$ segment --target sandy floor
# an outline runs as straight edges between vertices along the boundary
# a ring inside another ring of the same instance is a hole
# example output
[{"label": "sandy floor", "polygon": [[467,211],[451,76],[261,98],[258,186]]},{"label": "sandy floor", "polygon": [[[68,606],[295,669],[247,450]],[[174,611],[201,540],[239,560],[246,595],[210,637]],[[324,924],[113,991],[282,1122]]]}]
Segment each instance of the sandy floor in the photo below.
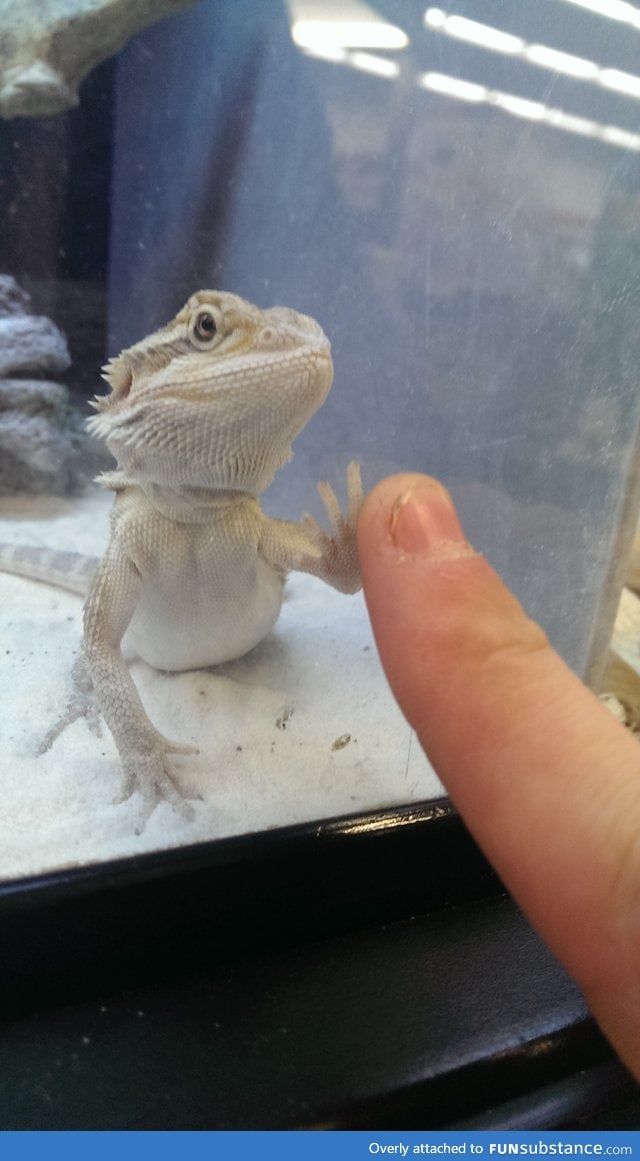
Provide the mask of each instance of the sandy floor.
[{"label": "sandy floor", "polygon": [[[135,833],[143,813],[140,796],[115,804],[121,782],[117,753],[106,728],[98,739],[81,719],[67,728],[44,756],[37,747],[66,706],[70,691],[70,672],[81,632],[81,598],[20,578],[0,573],[0,618],[4,655],[0,673],[0,746],[3,792],[0,801],[0,878],[19,877],[52,868],[95,861],[443,795],[442,788],[390,696],[375,650],[362,596],[344,597],[314,579],[298,574],[291,576],[283,612],[274,632],[249,656],[216,669],[177,675],[157,673],[138,660],[131,671],[151,718],[168,737],[198,745],[199,755],[175,760],[183,784],[201,795],[191,822],[164,803],[157,807],[141,835]],[[96,488],[77,502],[55,499],[3,499],[0,504],[0,539],[99,553],[105,544],[111,496]]]}]

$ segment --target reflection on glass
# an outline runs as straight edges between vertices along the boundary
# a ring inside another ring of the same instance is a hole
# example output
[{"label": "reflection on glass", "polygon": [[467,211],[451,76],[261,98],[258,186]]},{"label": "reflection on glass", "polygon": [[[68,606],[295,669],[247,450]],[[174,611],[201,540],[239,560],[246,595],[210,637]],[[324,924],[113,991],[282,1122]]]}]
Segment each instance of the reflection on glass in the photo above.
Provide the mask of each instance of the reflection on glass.
[{"label": "reflection on glass", "polygon": [[[3,350],[15,352],[17,332],[31,336],[28,361],[0,364],[0,444],[3,454],[2,540],[100,554],[106,541],[111,497],[89,483],[99,470],[113,467],[103,447],[87,441],[81,426],[104,360],[159,329],[200,288],[224,288],[264,307],[282,303],[317,319],[331,340],[336,379],[327,400],[295,442],[295,454],[262,499],[269,515],[295,520],[307,509],[321,516],[314,485],[324,478],[340,491],[349,461],[361,460],[366,487],[387,473],[408,468],[440,475],[452,490],[473,543],[493,562],[572,667],[595,680],[603,662],[637,509],[638,313],[640,306],[640,134],[638,124],[637,7],[603,2],[506,5],[458,0],[448,9],[384,0],[372,4],[204,0],[191,10],[151,26],[87,76],[77,108],[4,119],[0,124],[2,160],[0,261]],[[80,628],[80,598],[3,573],[0,578],[7,655],[0,740],[11,808],[0,828],[0,874],[6,875],[439,796],[441,787],[392,702],[378,664],[362,602],[295,575],[278,626],[255,651],[216,669],[168,675],[134,660],[131,671],[152,719],[164,733],[196,743],[201,754],[180,759],[180,778],[200,795],[191,822],[163,803],[136,835],[136,798],[114,805],[121,784],[117,756],[107,732],[98,740],[81,718],[52,739],[50,732],[67,703]]]}]

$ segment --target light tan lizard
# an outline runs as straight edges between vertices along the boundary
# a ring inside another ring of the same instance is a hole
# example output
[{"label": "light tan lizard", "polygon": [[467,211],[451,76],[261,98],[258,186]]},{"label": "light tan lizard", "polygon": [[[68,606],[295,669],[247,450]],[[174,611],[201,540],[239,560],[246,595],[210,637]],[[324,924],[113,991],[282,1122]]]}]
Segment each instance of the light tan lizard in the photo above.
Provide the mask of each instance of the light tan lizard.
[{"label": "light tan lizard", "polygon": [[[348,512],[345,517],[329,484],[317,485],[330,522],[330,536],[310,516],[297,523],[268,518],[256,499],[291,455],[291,443],[325,399],[333,378],[330,343],[315,320],[284,307],[262,310],[232,294],[201,289],[168,325],[126,350],[102,368],[111,394],[94,399],[97,415],[88,421],[91,430],[106,441],[119,466],[98,480],[116,492],[108,547],[101,561],[43,549],[2,546],[0,568],[86,593],[86,576],[95,570],[84,612],[85,653],[99,707],[116,742],[124,771],[123,798],[139,789],[151,807],[161,796],[178,806],[184,800],[171,768],[170,755],[196,752],[193,747],[169,741],[150,723],[120,649],[125,638],[141,657],[157,669],[179,671],[211,666],[243,655],[267,634],[279,616],[286,573],[294,568],[318,576],[343,593],[352,593],[361,588],[354,533],[362,496],[359,465],[348,466]],[[49,736],[49,743],[79,711],[76,707]]]}]

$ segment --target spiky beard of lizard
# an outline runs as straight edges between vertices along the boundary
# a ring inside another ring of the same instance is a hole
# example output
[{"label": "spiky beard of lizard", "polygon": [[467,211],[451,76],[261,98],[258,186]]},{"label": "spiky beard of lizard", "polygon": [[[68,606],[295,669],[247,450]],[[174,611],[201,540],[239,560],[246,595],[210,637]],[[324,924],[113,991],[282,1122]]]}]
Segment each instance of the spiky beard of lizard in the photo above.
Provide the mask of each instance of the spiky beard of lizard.
[{"label": "spiky beard of lizard", "polygon": [[291,457],[291,442],[326,398],[333,376],[329,343],[316,321],[283,307],[262,311],[232,295],[200,290],[169,325],[124,352],[105,367],[104,376],[112,392],[93,401],[98,414],[89,421],[89,430],[105,440],[126,476],[142,484],[150,483],[174,489],[242,490],[256,495],[269,485],[276,471]]}]

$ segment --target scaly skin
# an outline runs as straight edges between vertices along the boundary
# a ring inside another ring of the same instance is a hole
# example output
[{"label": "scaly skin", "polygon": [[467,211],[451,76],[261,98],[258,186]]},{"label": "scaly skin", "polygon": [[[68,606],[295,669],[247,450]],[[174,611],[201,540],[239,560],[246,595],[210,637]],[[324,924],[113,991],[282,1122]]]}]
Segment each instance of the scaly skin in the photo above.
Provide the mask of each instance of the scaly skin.
[{"label": "scaly skin", "polygon": [[210,666],[243,655],[267,634],[279,616],[286,573],[294,568],[316,575],[343,593],[361,588],[354,531],[362,499],[359,466],[353,463],[348,470],[348,510],[345,517],[329,484],[318,485],[331,527],[329,535],[309,516],[299,524],[267,518],[256,499],[291,455],[291,442],[327,397],[333,373],[329,343],[316,321],[287,308],[258,309],[235,295],[204,290],[194,294],[172,322],[112,360],[104,370],[111,393],[94,401],[97,412],[89,427],[106,442],[118,461],[118,469],[100,478],[102,483],[116,491],[108,548],[95,573],[84,612],[85,651],[100,709],[118,746],[124,773],[123,798],[139,789],[151,807],[161,796],[180,806],[183,797],[171,769],[171,754],[193,752],[193,748],[165,739],[150,722],[123,659],[121,645],[125,636],[151,666],[174,671]]}]

